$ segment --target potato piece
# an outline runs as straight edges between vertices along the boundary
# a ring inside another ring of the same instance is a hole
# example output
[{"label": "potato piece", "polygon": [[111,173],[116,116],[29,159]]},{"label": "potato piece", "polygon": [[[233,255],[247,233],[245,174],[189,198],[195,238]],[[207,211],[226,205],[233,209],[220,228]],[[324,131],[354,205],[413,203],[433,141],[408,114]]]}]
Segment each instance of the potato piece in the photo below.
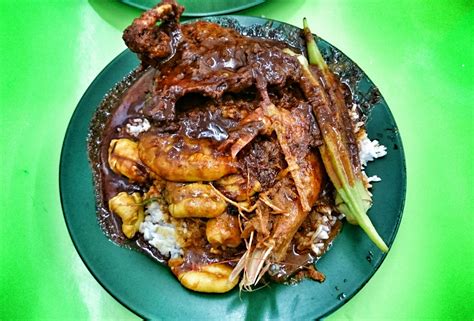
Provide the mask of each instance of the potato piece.
[{"label": "potato piece", "polygon": [[240,245],[241,241],[241,235],[239,225],[238,218],[227,213],[223,213],[223,214],[215,218],[209,220],[206,225],[206,236],[209,243],[214,246],[218,246],[220,245],[234,248]]},{"label": "potato piece", "polygon": [[123,139],[114,139],[110,142],[108,154],[108,162],[111,169],[116,173],[126,177],[133,182],[144,182],[147,177],[146,169],[139,158],[138,151],[138,144],[130,139],[121,138]]},{"label": "potato piece", "polygon": [[246,178],[239,174],[234,174],[223,177],[215,182],[217,188],[227,197],[233,200],[238,201],[244,201],[258,192],[261,191],[261,185],[259,181],[252,177],[248,183]]},{"label": "potato piece", "polygon": [[190,217],[207,218],[212,218],[218,216],[224,212],[228,203],[214,192],[211,186],[202,183],[182,184],[169,182],[166,186],[166,191],[165,195],[166,199],[169,204],[169,211],[172,216],[176,218],[186,218]]},{"label": "potato piece", "polygon": [[144,212],[143,205],[139,205],[142,203],[142,198],[139,193],[134,193],[130,195],[125,192],[121,192],[109,200],[109,210],[118,215],[122,220],[122,230],[126,237],[130,239],[133,238],[136,233],[139,229],[140,224],[144,221]]},{"label": "potato piece", "polygon": [[229,281],[229,277],[233,269],[229,266],[221,263],[215,263],[210,265],[200,266],[197,270],[185,271],[178,275],[178,279],[183,286],[193,291],[211,293],[224,293],[229,291],[237,285],[239,279],[235,278],[233,281]]}]

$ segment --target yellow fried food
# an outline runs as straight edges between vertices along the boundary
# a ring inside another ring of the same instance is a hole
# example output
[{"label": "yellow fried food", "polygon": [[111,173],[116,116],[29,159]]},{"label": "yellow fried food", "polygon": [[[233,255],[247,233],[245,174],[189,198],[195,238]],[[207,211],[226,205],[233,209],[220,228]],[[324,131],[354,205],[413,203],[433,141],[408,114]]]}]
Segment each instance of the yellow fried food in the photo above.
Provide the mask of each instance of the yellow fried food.
[{"label": "yellow fried food", "polygon": [[226,201],[216,194],[212,188],[212,187],[206,184],[198,183],[184,184],[167,182],[166,186],[165,197],[169,205],[169,211],[172,216],[178,218],[186,218],[190,217],[203,218],[212,218],[218,216],[224,212],[227,206]]},{"label": "yellow fried food", "polygon": [[218,246],[220,245],[233,248],[238,247],[241,243],[241,234],[239,225],[238,218],[227,213],[223,213],[217,217],[209,220],[206,225],[206,237],[208,241],[211,245]]},{"label": "yellow fried food", "polygon": [[248,180],[239,174],[234,174],[223,177],[215,182],[215,186],[227,197],[238,202],[247,200],[256,193],[261,191],[261,185],[259,181],[253,177]]},{"label": "yellow fried food", "polygon": [[122,220],[122,230],[127,238],[133,238],[136,233],[139,229],[140,224],[144,221],[144,211],[142,203],[142,198],[139,193],[134,193],[130,195],[125,192],[121,192],[108,201],[110,211],[119,216]]},{"label": "yellow fried food", "polygon": [[199,266],[194,270],[181,272],[177,277],[181,284],[188,289],[199,292],[216,293],[224,293],[229,291],[236,286],[239,280],[237,278],[231,281],[228,279],[233,269],[229,266],[218,262],[213,264]]},{"label": "yellow fried food", "polygon": [[169,181],[180,182],[214,181],[226,175],[238,172],[237,171],[235,164],[230,156],[221,153],[214,147],[209,139],[193,139],[179,135],[159,134],[146,134],[141,137],[138,144],[139,157],[143,163],[147,166],[157,175]]},{"label": "yellow fried food", "polygon": [[116,173],[127,177],[130,181],[139,182],[143,182],[146,180],[147,174],[146,170],[141,162],[139,158],[137,143],[129,139],[124,138],[120,139],[114,139],[110,142],[108,154],[108,162],[111,169]]}]

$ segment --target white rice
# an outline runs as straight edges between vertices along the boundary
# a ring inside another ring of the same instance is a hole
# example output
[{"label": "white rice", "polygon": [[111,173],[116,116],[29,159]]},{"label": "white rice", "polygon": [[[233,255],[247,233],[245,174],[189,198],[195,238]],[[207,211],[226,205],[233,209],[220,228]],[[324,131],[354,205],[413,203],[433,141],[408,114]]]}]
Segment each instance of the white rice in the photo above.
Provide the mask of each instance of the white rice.
[{"label": "white rice", "polygon": [[384,156],[387,154],[385,145],[380,145],[377,140],[370,140],[365,132],[360,136],[359,143],[359,155],[362,167],[366,167],[368,162]]},{"label": "white rice", "polygon": [[152,202],[147,207],[145,211],[146,215],[138,230],[144,235],[144,239],[151,245],[157,249],[162,255],[171,258],[176,258],[182,256],[183,252],[177,241],[176,229],[174,225],[170,223],[169,216],[162,211],[159,204],[156,202]]},{"label": "white rice", "polygon": [[[360,121],[359,113],[357,111],[357,104],[353,104],[351,109],[349,109],[349,113],[351,118],[354,124],[354,133],[356,134],[358,142],[360,162],[363,170],[366,167],[368,162],[373,161],[378,158],[385,156],[387,154],[387,150],[385,146],[380,144],[377,140],[370,140],[364,128],[364,122]],[[362,172],[365,180],[365,184],[367,188],[372,187],[371,182],[377,182],[382,180],[379,176],[375,175],[368,177],[364,170]]]},{"label": "white rice", "polygon": [[367,176],[367,181],[370,182],[376,182],[381,181],[381,178],[379,176],[375,175],[372,176],[368,177]]},{"label": "white rice", "polygon": [[324,242],[329,239],[329,237],[332,227],[337,221],[337,217],[332,215],[332,209],[328,206],[318,206],[317,211],[322,215],[321,222],[315,231],[309,234],[311,235],[311,248],[315,255],[318,256],[322,255],[325,244]]},{"label": "white rice", "polygon": [[359,120],[359,115],[357,111],[357,104],[353,103],[352,107],[349,111],[350,116],[354,124],[354,132],[356,133],[364,126],[364,122]]},{"label": "white rice", "polygon": [[[385,146],[380,144],[377,140],[371,140],[369,139],[365,130],[363,127],[365,122],[360,121],[359,113],[357,111],[358,104],[353,103],[352,107],[349,111],[350,117],[354,124],[354,132],[358,138],[359,152],[359,156],[362,167],[365,168],[368,162],[384,156],[387,154]],[[370,176],[374,179],[368,181],[380,181],[380,177],[379,179],[378,176]]]},{"label": "white rice", "polygon": [[318,242],[314,243],[311,246],[312,251],[318,256],[322,254],[322,250],[324,247],[324,243]]},{"label": "white rice", "polygon": [[135,118],[130,121],[130,123],[126,124],[126,132],[131,135],[135,137],[136,137],[143,132],[144,132],[148,131],[151,127],[150,123],[149,122],[146,118],[143,119],[139,118]]}]

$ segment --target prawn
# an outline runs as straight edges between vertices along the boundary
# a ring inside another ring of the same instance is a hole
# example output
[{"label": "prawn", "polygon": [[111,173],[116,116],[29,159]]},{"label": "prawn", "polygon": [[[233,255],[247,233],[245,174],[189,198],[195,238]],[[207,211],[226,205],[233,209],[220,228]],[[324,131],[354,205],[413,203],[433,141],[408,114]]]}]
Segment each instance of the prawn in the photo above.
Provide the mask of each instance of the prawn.
[{"label": "prawn", "polygon": [[183,136],[175,134],[146,134],[141,137],[138,143],[138,152],[141,161],[158,176],[166,180],[174,182],[188,182],[213,181],[227,175],[237,173],[237,166],[230,156],[216,150],[211,140],[207,139],[193,139]]}]

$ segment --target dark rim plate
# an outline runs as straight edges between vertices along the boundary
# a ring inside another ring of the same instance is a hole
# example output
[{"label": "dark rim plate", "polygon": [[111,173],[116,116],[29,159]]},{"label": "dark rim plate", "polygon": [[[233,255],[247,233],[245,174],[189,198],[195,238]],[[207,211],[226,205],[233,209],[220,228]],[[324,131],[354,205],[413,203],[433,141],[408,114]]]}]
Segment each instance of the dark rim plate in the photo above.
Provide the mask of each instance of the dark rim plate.
[{"label": "dark rim plate", "polygon": [[[165,266],[156,263],[143,254],[120,247],[109,241],[100,228],[95,213],[95,199],[91,168],[88,162],[87,145],[86,141],[91,120],[105,94],[137,66],[139,62],[133,53],[126,50],[114,59],[96,78],[89,87],[80,101],[71,119],[63,143],[60,166],[60,194],[65,220],[74,244],[80,256],[94,277],[109,293],[125,306],[142,317],[156,319],[222,319],[223,315],[231,319],[315,319],[327,315],[341,306],[356,294],[374,274],[383,261],[385,257],[365,235],[360,228],[345,224],[340,236],[335,240],[332,248],[316,265],[327,276],[326,281],[322,284],[306,280],[295,286],[273,284],[256,292],[239,294],[237,289],[225,294],[218,295],[195,293],[184,289]],[[406,189],[406,172],[403,148],[396,124],[386,103],[375,86],[356,64],[336,48],[320,38],[318,45],[330,66],[351,89],[353,97],[366,117],[369,136],[387,147],[388,155],[370,164],[367,169],[368,175],[377,174],[383,179],[372,188],[374,204],[369,214],[383,239],[391,246],[396,235],[402,215]],[[300,29],[284,23],[258,18],[238,16],[225,16],[206,18],[251,36],[260,36],[287,41],[292,47],[301,48],[305,45],[300,37]]]},{"label": "dark rim plate", "polygon": [[[183,14],[183,17],[199,17],[232,13],[252,7],[265,2],[265,0],[208,0],[204,1],[200,0],[181,0],[180,2],[186,9]],[[120,0],[121,2],[140,9],[147,10],[156,5],[157,1],[155,0]]]}]

